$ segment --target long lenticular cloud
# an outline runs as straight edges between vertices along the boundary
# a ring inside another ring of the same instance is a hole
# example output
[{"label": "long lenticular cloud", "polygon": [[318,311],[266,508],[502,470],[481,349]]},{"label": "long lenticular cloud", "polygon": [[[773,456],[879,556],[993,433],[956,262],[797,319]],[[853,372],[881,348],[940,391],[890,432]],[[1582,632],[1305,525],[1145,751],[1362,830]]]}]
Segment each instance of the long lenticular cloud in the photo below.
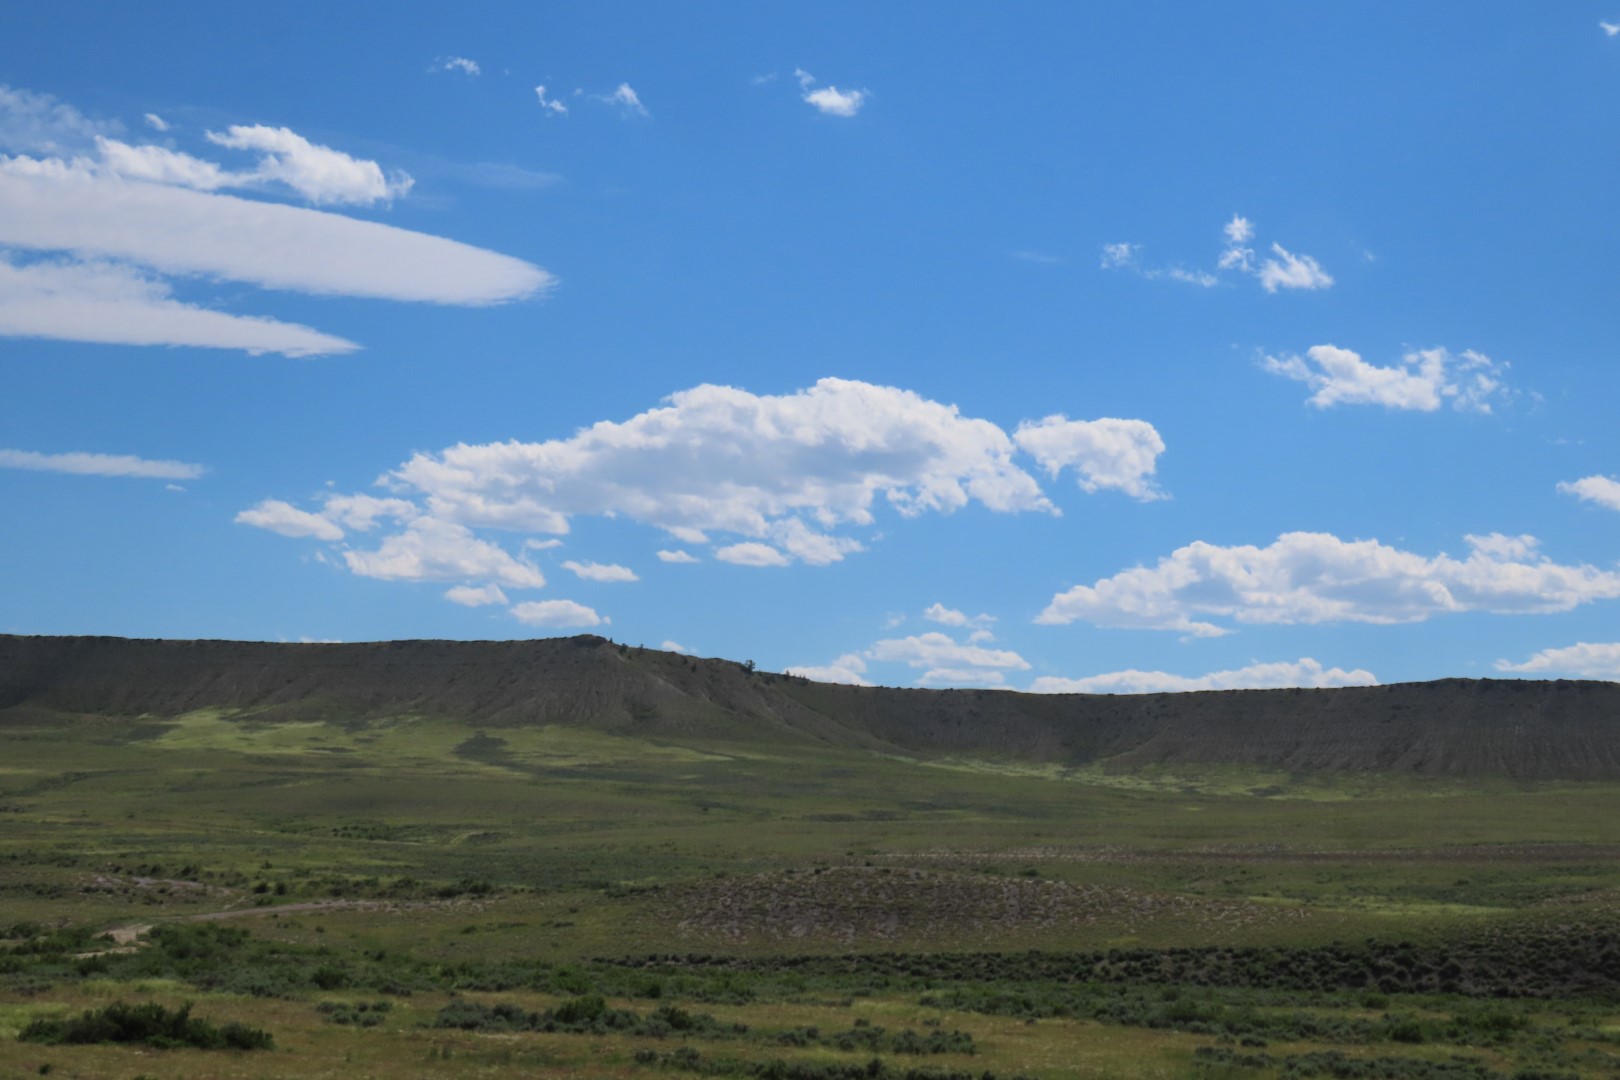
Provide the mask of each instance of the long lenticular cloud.
[{"label": "long lenticular cloud", "polygon": [[130,260],[169,274],[207,275],[288,291],[458,305],[487,305],[533,296],[554,284],[552,275],[529,262],[448,239],[322,211],[128,179],[105,172],[84,161],[0,156],[0,245]]}]

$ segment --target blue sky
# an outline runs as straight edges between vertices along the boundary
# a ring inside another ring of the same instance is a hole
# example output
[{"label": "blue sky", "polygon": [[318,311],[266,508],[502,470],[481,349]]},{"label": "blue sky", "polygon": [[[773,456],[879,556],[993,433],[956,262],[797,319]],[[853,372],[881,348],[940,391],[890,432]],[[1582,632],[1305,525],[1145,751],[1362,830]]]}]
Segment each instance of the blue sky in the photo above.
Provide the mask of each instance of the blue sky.
[{"label": "blue sky", "polygon": [[852,682],[1095,691],[1388,682],[1455,676],[1620,678],[1619,366],[1620,5],[1408,4],[374,5],[50,4],[0,9],[0,536],[0,632],[304,640],[547,636],[584,631]]}]

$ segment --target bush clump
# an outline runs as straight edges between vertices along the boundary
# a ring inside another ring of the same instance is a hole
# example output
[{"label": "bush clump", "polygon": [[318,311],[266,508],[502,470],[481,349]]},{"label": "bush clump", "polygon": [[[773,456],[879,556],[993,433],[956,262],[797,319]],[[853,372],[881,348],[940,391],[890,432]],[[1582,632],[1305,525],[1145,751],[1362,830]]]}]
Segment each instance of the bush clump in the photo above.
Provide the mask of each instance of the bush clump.
[{"label": "bush clump", "polygon": [[233,1021],[220,1026],[192,1016],[190,1003],[172,1011],[154,1002],[135,1005],[119,1002],[100,1009],[88,1010],[75,1018],[39,1018],[27,1025],[18,1036],[19,1041],[51,1045],[108,1043],[144,1045],[160,1049],[184,1048],[254,1050],[272,1048],[273,1040],[269,1033]]}]

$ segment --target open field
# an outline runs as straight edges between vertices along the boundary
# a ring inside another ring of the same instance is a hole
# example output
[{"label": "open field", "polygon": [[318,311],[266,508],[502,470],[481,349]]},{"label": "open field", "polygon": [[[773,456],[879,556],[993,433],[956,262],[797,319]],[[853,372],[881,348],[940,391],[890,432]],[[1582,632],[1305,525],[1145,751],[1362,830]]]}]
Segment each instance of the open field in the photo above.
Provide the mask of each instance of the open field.
[{"label": "open field", "polygon": [[[762,740],[630,736],[565,726],[479,728],[442,719],[276,721],[209,708],[173,718],[12,717],[0,737],[0,1074],[114,1077],[492,1076],[534,1068],[571,1076],[1182,1076],[1613,1077],[1620,1074],[1620,784],[1296,773],[1211,764],[1121,770],[894,754]],[[245,1051],[45,1044],[16,1038],[31,1022],[121,1003],[194,1004],[197,1017],[263,1028],[275,1048]]]}]

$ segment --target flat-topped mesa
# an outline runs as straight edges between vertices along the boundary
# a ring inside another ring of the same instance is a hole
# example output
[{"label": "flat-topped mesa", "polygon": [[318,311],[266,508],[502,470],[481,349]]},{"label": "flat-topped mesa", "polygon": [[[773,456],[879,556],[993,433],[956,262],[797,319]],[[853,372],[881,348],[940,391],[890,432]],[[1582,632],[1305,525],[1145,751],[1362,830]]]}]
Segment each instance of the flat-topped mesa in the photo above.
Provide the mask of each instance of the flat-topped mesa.
[{"label": "flat-topped mesa", "polygon": [[300,644],[0,635],[0,738],[9,726],[90,716],[169,718],[204,709],[225,709],[257,722],[312,720],[351,723],[405,716],[448,718],[483,727],[562,723],[628,735],[781,744],[816,743],[921,756],[950,755],[1075,764],[1105,761],[1112,767],[1227,763],[1305,771],[1378,771],[1431,776],[1590,780],[1620,780],[1620,684],[1582,681],[1461,680],[1332,689],[1241,690],[1139,695],[1042,695],[1001,691],[835,686],[749,669],[742,664],[631,647],[594,635],[553,639],[473,642],[421,640],[350,644]]}]

